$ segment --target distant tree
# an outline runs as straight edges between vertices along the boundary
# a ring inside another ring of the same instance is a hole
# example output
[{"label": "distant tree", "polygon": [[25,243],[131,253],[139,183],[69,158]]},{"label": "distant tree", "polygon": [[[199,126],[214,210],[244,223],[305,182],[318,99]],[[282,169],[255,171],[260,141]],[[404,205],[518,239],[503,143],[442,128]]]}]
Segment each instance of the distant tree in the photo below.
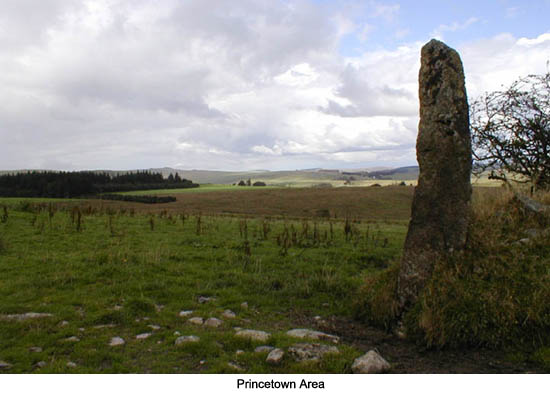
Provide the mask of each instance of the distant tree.
[{"label": "distant tree", "polygon": [[251,179],[248,179],[246,183],[247,186],[251,186]]},{"label": "distant tree", "polygon": [[253,186],[266,186],[266,183],[261,181],[257,181],[253,183]]},{"label": "distant tree", "polygon": [[240,186],[246,186],[246,183],[242,180],[241,179],[237,185]]},{"label": "distant tree", "polygon": [[489,170],[491,178],[507,181],[528,182],[535,189],[550,189],[550,72],[543,75],[530,75],[516,81],[506,90],[487,93],[473,102],[470,108],[470,122],[473,142],[474,170],[478,173]]}]

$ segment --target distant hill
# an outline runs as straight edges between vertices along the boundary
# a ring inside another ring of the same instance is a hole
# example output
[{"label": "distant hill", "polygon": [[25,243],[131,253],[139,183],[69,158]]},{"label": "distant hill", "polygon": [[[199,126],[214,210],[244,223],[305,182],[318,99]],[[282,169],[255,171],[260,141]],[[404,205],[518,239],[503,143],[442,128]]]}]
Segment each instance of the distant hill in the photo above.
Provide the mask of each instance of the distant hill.
[{"label": "distant hill", "polygon": [[[272,171],[264,170],[240,171],[185,170],[167,167],[146,169],[149,171],[162,174],[165,178],[172,174],[178,173],[180,177],[201,184],[230,184],[237,183],[242,180],[262,181],[272,185],[301,184],[314,184],[318,182],[342,181],[349,179],[360,181],[365,180],[415,180],[418,176],[418,166],[409,166],[411,167],[389,168],[379,167],[356,169],[324,169],[318,168],[303,170]],[[136,170],[93,170],[111,175],[124,174],[138,171]],[[47,171],[45,170],[15,170],[11,171],[0,171],[0,174],[34,171]]]}]

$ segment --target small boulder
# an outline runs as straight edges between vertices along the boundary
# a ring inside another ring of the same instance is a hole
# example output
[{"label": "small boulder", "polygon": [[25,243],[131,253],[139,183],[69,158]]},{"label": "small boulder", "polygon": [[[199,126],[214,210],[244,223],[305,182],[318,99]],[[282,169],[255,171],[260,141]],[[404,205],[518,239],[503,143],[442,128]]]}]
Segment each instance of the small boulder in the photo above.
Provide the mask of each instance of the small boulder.
[{"label": "small boulder", "polygon": [[13,365],[4,361],[1,361],[0,359],[0,370],[6,370],[10,369]]},{"label": "small boulder", "polygon": [[207,303],[211,301],[215,301],[215,298],[211,297],[204,296],[200,296],[198,297],[198,301],[200,304],[204,304]]},{"label": "small boulder", "polygon": [[152,333],[144,333],[137,335],[135,338],[138,340],[142,340],[146,339],[152,335]]},{"label": "small boulder", "polygon": [[204,324],[206,326],[216,328],[222,325],[223,321],[220,320],[220,319],[212,317],[207,319]]},{"label": "small boulder", "polygon": [[276,348],[272,346],[263,345],[255,348],[255,352],[258,353],[270,352]]},{"label": "small boulder", "polygon": [[78,342],[81,340],[76,336],[72,336],[70,337],[69,337],[63,340],[65,342]]},{"label": "small boulder", "polygon": [[66,363],[67,367],[72,368],[76,368],[77,366],[78,365],[74,362],[70,361]]},{"label": "small boulder", "polygon": [[195,343],[200,341],[200,339],[198,336],[190,335],[188,336],[182,336],[178,337],[175,341],[175,345],[180,345],[186,343]]},{"label": "small boulder", "polygon": [[322,340],[329,341],[335,344],[339,343],[340,337],[332,335],[321,332],[308,329],[292,329],[287,332],[287,336],[298,338],[307,338],[317,340]]},{"label": "small boulder", "polygon": [[313,361],[320,360],[324,356],[328,354],[339,354],[339,350],[335,347],[316,343],[311,344],[309,343],[299,343],[293,345],[289,347],[288,351],[298,362],[305,361]]},{"label": "small boulder", "polygon": [[153,330],[159,330],[162,328],[158,325],[149,325],[147,326]]},{"label": "small boulder", "polygon": [[188,320],[188,322],[197,325],[203,325],[204,321],[202,317],[193,317]]},{"label": "small boulder", "polygon": [[69,322],[65,320],[59,323],[59,327],[64,327],[69,325]]},{"label": "small boulder", "polygon": [[264,331],[253,330],[249,329],[244,329],[236,332],[235,336],[238,337],[248,339],[255,341],[266,342],[271,336],[272,335]]},{"label": "small boulder", "polygon": [[193,312],[192,310],[182,310],[184,311],[180,311],[179,314],[180,317],[186,317],[190,316]]},{"label": "small boulder", "polygon": [[117,336],[112,338],[109,344],[111,346],[120,346],[125,344],[125,340],[120,337]]},{"label": "small boulder", "polygon": [[284,352],[281,348],[276,348],[269,353],[267,357],[266,362],[271,365],[279,365],[282,361],[284,356]]},{"label": "small boulder", "polygon": [[391,365],[374,350],[371,350],[364,355],[356,359],[352,365],[352,373],[371,374],[384,373],[390,370]]},{"label": "small boulder", "polygon": [[227,365],[232,369],[239,372],[243,372],[246,370],[237,364],[233,362],[228,362],[228,364]]},{"label": "small boulder", "polygon": [[31,347],[30,346],[29,351],[35,353],[39,353],[43,351],[42,347],[38,347],[34,346],[36,347]]},{"label": "small boulder", "polygon": [[47,366],[47,365],[46,361],[39,361],[35,366],[39,368],[43,368],[43,367]]},{"label": "small boulder", "polygon": [[241,308],[241,309],[246,310],[248,309],[248,303],[246,302],[244,302],[240,304]]},{"label": "small boulder", "polygon": [[236,314],[233,311],[229,310],[225,310],[222,314],[222,318],[223,317],[227,319],[232,319],[236,318]]}]

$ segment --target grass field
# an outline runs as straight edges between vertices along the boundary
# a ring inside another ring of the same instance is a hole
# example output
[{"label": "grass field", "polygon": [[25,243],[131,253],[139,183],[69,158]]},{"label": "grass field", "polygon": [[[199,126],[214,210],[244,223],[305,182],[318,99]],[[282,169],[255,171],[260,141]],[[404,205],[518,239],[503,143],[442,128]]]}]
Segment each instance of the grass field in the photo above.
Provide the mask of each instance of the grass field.
[{"label": "grass field", "polygon": [[[285,349],[301,340],[286,336],[288,329],[307,326],[314,329],[313,317],[350,316],[352,298],[364,275],[387,267],[400,253],[406,229],[406,222],[387,224],[373,212],[368,221],[337,221],[310,217],[302,220],[260,217],[260,207],[254,207],[255,218],[211,217],[181,213],[177,207],[168,212],[157,206],[149,207],[155,214],[123,207],[109,207],[99,202],[85,202],[75,211],[72,204],[62,211],[52,204],[37,207],[12,200],[2,202],[7,204],[7,219],[0,226],[0,297],[0,315],[32,312],[53,314],[47,318],[23,320],[0,318],[0,360],[11,364],[10,372],[161,373],[185,372],[320,373],[348,373],[354,357],[364,354],[348,344],[337,344],[340,354],[328,356],[319,362],[299,363],[287,356],[279,366],[267,365],[266,353],[254,353],[255,346],[267,344]],[[268,343],[256,343],[235,337],[235,327],[257,329],[272,333]],[[193,325],[178,313],[191,309],[197,317],[222,319],[224,324],[217,328]],[[291,193],[296,190],[262,190],[240,193],[244,206],[265,200],[261,193]],[[201,342],[175,345],[178,334],[199,336]],[[180,194],[186,197],[230,194],[221,190],[213,193]],[[108,346],[113,337],[122,337],[126,343],[117,347]],[[223,310],[236,312],[235,319],[224,319]],[[406,207],[409,194],[405,193],[399,207]],[[198,302],[200,296],[215,298],[204,304]],[[291,194],[283,203],[290,204],[296,199]],[[152,333],[147,339],[136,339],[142,333]],[[266,205],[267,216],[274,210]],[[216,195],[214,201],[223,208]],[[246,301],[249,308],[240,307]]]}]

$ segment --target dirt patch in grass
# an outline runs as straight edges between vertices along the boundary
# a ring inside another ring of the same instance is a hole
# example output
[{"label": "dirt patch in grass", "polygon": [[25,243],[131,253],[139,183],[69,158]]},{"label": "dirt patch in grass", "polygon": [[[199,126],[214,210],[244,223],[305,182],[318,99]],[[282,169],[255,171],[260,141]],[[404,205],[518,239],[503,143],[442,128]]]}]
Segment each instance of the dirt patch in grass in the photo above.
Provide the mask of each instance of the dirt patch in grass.
[{"label": "dirt patch in grass", "polygon": [[543,368],[530,361],[514,359],[512,353],[508,352],[474,348],[457,350],[449,349],[440,350],[436,349],[427,349],[412,342],[397,337],[380,329],[368,326],[363,323],[342,317],[331,317],[320,324],[312,318],[295,314],[296,318],[295,322],[303,327],[315,328],[321,331],[339,336],[342,342],[362,352],[375,349],[387,360],[392,364],[391,373],[406,374],[497,374],[546,373]]}]

